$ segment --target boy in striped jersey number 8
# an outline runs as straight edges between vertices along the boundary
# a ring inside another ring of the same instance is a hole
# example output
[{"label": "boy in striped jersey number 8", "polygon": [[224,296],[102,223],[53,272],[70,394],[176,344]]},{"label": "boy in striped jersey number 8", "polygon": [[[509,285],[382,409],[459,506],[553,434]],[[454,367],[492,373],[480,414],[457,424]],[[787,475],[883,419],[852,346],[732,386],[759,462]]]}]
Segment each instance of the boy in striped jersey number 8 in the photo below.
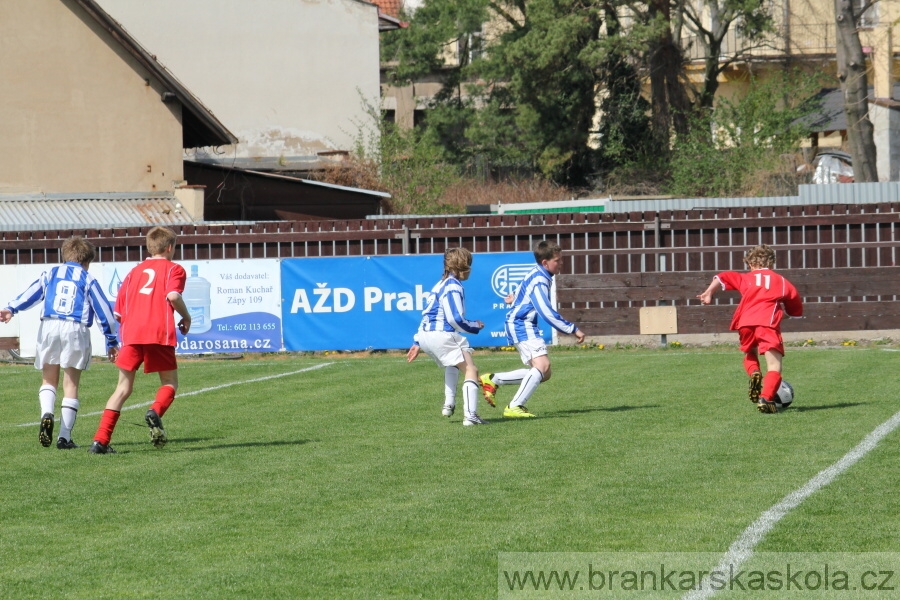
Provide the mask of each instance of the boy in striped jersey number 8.
[{"label": "boy in striped jersey number 8", "polygon": [[472,254],[464,248],[452,248],[445,251],[443,276],[431,290],[431,296],[424,310],[420,326],[414,337],[415,342],[408,352],[407,357],[408,362],[415,360],[421,350],[430,356],[438,366],[444,368],[445,388],[445,397],[442,414],[449,418],[454,414],[456,402],[456,389],[460,371],[466,372],[463,385],[464,411],[463,426],[470,426],[488,424],[476,414],[479,394],[478,372],[472,357],[473,350],[462,333],[476,334],[485,326],[481,320],[471,321],[465,317],[464,291],[461,282],[467,280],[471,272]]},{"label": "boy in striped jersey number 8", "polygon": [[515,293],[505,299],[513,305],[507,314],[505,326],[508,342],[518,350],[523,364],[529,367],[508,372],[487,374],[480,378],[485,399],[490,405],[495,406],[495,395],[499,385],[519,384],[518,390],[503,412],[504,418],[532,418],[536,416],[526,408],[526,403],[541,383],[551,378],[551,364],[547,348],[537,323],[538,316],[563,334],[574,335],[579,344],[584,341],[585,335],[576,325],[563,318],[553,307],[550,300],[550,287],[553,277],[561,272],[563,264],[562,249],[557,243],[545,240],[535,245],[534,254],[537,265],[524,279]]},{"label": "boy in striped jersey number 8", "polygon": [[63,242],[61,256],[64,263],[47,270],[21,294],[0,311],[0,322],[7,323],[15,313],[32,307],[42,302],[41,321],[37,336],[35,368],[42,370],[42,383],[38,395],[42,414],[39,431],[39,440],[42,446],[48,447],[52,444],[56,398],[61,368],[63,372],[63,398],[61,404],[61,426],[56,445],[58,449],[67,450],[79,447],[72,441],[72,432],[79,407],[78,391],[81,372],[89,367],[92,353],[89,328],[96,319],[106,339],[108,359],[115,362],[118,352],[118,343],[114,329],[115,321],[112,307],[100,288],[99,283],[87,271],[95,256],[95,248],[81,237],[74,236]]}]

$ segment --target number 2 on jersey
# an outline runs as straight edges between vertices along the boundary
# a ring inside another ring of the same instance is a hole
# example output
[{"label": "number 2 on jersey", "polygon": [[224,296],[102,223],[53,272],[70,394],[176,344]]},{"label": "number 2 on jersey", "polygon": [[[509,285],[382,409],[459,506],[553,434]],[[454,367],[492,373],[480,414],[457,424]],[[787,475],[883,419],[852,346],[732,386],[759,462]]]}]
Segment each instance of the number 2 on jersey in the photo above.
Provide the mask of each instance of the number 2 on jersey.
[{"label": "number 2 on jersey", "polygon": [[148,275],[148,279],[146,283],[140,289],[139,293],[148,295],[152,294],[153,290],[151,285],[155,278],[155,271],[151,269],[146,269],[142,272]]}]

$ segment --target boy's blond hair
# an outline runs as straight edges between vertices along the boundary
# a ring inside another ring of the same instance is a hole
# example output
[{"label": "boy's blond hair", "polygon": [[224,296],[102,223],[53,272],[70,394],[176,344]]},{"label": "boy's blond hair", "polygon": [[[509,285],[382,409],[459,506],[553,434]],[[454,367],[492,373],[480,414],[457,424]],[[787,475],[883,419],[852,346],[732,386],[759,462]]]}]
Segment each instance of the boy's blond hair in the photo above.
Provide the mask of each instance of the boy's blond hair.
[{"label": "boy's blond hair", "polygon": [[163,254],[170,245],[174,247],[177,236],[174,231],[166,227],[156,226],[151,229],[147,234],[146,239],[146,246],[149,252],[153,256],[157,256]]},{"label": "boy's blond hair", "polygon": [[90,264],[95,259],[95,248],[91,243],[78,236],[72,236],[63,243],[61,250],[62,262],[75,262],[84,265]]},{"label": "boy's blond hair", "polygon": [[562,254],[562,248],[555,242],[547,240],[544,240],[535,245],[534,250],[534,255],[537,263],[540,264],[545,260],[550,260]]},{"label": "boy's blond hair", "polygon": [[466,248],[457,247],[448,249],[445,253],[444,258],[444,273],[442,279],[446,279],[451,274],[458,279],[462,279],[470,273],[472,261],[472,255]]},{"label": "boy's blond hair", "polygon": [[771,269],[775,264],[775,251],[767,245],[763,244],[750,249],[746,254],[743,260],[751,269],[757,269],[762,268]]}]

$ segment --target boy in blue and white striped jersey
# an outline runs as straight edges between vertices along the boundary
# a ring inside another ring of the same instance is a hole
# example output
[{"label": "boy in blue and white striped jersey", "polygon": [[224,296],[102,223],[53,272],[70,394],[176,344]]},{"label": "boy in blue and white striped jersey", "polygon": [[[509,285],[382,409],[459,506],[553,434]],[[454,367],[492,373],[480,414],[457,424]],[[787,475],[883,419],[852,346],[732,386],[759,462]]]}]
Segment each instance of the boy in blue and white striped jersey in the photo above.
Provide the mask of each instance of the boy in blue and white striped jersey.
[{"label": "boy in blue and white striped jersey", "polygon": [[479,392],[478,373],[472,357],[473,350],[462,333],[478,333],[484,326],[483,321],[470,321],[465,316],[464,291],[461,282],[467,279],[471,273],[472,254],[464,248],[451,248],[446,251],[444,257],[444,272],[440,281],[432,288],[429,300],[423,312],[421,324],[414,338],[415,342],[407,354],[408,363],[415,359],[420,349],[430,356],[445,373],[445,397],[442,414],[449,418],[455,410],[456,390],[460,370],[466,371],[463,385],[464,411],[463,426],[488,424],[476,414]]},{"label": "boy in blue and white striped jersey", "polygon": [[541,382],[549,380],[551,375],[551,365],[547,349],[537,322],[538,315],[560,332],[576,336],[577,343],[583,343],[585,335],[576,325],[565,320],[553,307],[550,301],[550,288],[552,277],[560,272],[563,264],[562,250],[557,243],[544,240],[535,245],[534,254],[537,265],[524,279],[514,295],[507,300],[513,305],[507,314],[505,326],[508,342],[516,347],[524,364],[531,368],[508,372],[483,375],[480,379],[485,400],[493,406],[495,402],[495,394],[499,385],[519,384],[519,389],[504,411],[503,416],[509,418],[530,418],[536,416],[526,408],[526,403]]},{"label": "boy in blue and white striped jersey", "polygon": [[79,407],[78,390],[81,372],[89,367],[92,353],[89,328],[96,319],[106,338],[108,358],[114,362],[118,351],[113,310],[96,279],[88,273],[88,268],[95,256],[94,246],[82,238],[75,236],[63,242],[61,253],[64,264],[56,266],[45,272],[5,308],[0,309],[0,322],[6,323],[19,311],[26,310],[42,302],[42,310],[36,349],[35,368],[42,370],[42,385],[38,393],[41,410],[39,440],[42,446],[49,447],[52,442],[56,397],[61,367],[64,373],[63,382],[64,397],[61,404],[61,425],[57,443],[57,449],[73,449],[78,447],[72,440],[72,432]]}]

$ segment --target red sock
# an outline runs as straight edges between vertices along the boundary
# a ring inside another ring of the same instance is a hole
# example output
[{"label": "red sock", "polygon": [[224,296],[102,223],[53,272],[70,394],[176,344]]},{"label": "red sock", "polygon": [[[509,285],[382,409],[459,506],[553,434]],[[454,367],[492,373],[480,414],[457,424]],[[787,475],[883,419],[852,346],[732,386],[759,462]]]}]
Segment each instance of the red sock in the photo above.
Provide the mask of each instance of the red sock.
[{"label": "red sock", "polygon": [[102,414],[99,426],[95,435],[94,440],[104,445],[109,445],[113,431],[120,416],[120,411],[114,411],[109,409],[105,409]]},{"label": "red sock", "polygon": [[746,353],[743,360],[743,365],[748,376],[750,376],[755,372],[760,372],[760,366],[759,362],[758,355],[754,354]]},{"label": "red sock", "polygon": [[770,401],[775,401],[775,396],[782,380],[780,372],[774,371],[768,371],[763,380],[763,386],[760,397]]},{"label": "red sock", "polygon": [[175,397],[175,389],[168,385],[164,385],[159,388],[156,394],[155,400],[150,409],[154,410],[160,418],[162,417],[169,408],[173,402]]}]

